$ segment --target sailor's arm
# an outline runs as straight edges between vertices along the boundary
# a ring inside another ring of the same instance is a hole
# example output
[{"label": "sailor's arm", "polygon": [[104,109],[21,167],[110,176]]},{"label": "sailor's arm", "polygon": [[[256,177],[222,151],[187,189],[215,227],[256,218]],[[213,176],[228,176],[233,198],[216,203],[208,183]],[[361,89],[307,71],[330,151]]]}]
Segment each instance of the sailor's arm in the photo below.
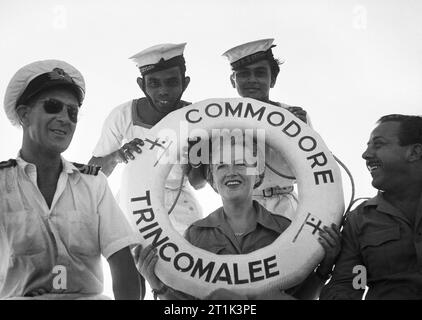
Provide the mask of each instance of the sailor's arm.
[{"label": "sailor's arm", "polygon": [[96,157],[94,156],[90,159],[89,164],[92,165],[100,166],[103,173],[108,176],[112,173],[117,164],[122,162],[127,163],[131,160],[135,159],[134,153],[141,153],[142,151],[141,146],[145,145],[144,144],[143,139],[136,138],[131,141],[125,144],[120,148],[113,152],[105,156],[101,157]]},{"label": "sailor's arm", "polygon": [[93,156],[89,161],[89,165],[93,165],[101,167],[101,171],[108,177],[113,171],[117,164],[123,161],[118,151],[116,151],[104,157],[95,157]]}]

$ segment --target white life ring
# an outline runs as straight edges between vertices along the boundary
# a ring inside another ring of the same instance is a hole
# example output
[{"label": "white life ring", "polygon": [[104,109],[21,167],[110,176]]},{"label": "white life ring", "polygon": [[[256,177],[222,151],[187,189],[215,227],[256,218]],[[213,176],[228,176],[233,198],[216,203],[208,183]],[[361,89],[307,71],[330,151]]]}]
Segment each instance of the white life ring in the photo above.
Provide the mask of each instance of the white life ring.
[{"label": "white life ring", "polygon": [[[302,282],[321,260],[323,256],[323,249],[317,240],[318,235],[317,230],[324,225],[339,224],[344,210],[344,201],[340,171],[331,153],[319,135],[307,125],[285,109],[251,99],[231,98],[229,99],[211,99],[198,102],[178,110],[165,117],[150,130],[150,137],[142,137],[146,143],[141,154],[137,155],[135,160],[129,162],[124,170],[120,196],[123,209],[129,216],[143,246],[154,243],[158,250],[159,258],[156,267],[156,274],[166,285],[202,299],[217,288],[225,288],[241,294],[258,294],[274,287],[286,289]],[[183,238],[172,226],[164,205],[164,184],[172,165],[159,163],[165,157],[169,163],[175,163],[180,155],[180,150],[187,145],[187,136],[197,136],[199,132],[210,132],[215,128],[265,129],[267,143],[274,148],[282,151],[291,167],[297,180],[299,197],[299,202],[295,220],[272,244],[251,253],[242,255],[217,255],[195,247]]]}]

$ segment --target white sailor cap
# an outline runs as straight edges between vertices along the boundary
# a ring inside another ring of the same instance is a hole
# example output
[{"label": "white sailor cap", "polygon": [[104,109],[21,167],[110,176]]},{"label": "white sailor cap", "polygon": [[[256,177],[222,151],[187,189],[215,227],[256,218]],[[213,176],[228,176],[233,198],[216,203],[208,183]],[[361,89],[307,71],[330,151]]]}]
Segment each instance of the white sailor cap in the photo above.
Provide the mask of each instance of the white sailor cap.
[{"label": "white sailor cap", "polygon": [[32,97],[48,88],[59,86],[67,86],[74,91],[81,105],[83,101],[85,93],[85,82],[81,73],[74,67],[66,62],[58,60],[45,60],[33,62],[27,65],[18,70],[9,82],[4,99],[4,108],[7,116],[13,125],[19,125],[19,119],[16,110],[17,105],[25,104]]},{"label": "white sailor cap", "polygon": [[[271,39],[264,39],[250,42],[242,44],[230,49],[222,54],[227,57],[231,65],[233,70],[246,65],[254,63],[260,60],[267,59],[274,59],[271,48],[276,47],[273,44],[274,39],[270,38]],[[280,64],[284,62],[283,60]]]},{"label": "white sailor cap", "polygon": [[180,44],[159,44],[148,48],[136,54],[129,58],[133,60],[143,75],[153,72],[169,68],[175,66],[183,64],[184,66],[185,62],[183,54],[186,43],[182,43]]}]

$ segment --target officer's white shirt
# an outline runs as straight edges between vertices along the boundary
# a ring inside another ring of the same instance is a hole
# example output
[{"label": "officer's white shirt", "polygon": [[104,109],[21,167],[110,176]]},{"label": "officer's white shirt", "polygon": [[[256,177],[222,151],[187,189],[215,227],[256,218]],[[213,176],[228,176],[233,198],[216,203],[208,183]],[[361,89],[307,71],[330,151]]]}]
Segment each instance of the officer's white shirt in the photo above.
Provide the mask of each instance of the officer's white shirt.
[{"label": "officer's white shirt", "polygon": [[[103,290],[103,277],[101,261],[101,255],[107,258],[118,251],[137,242],[135,235],[112,195],[105,177],[100,171],[97,176],[81,173],[73,164],[62,158],[63,169],[59,177],[55,194],[50,209],[36,184],[37,174],[35,165],[26,162],[18,156],[16,166],[0,169],[0,298],[22,296],[36,289],[42,288],[53,293],[76,293],[82,296],[101,294]],[[54,288],[54,278],[64,266],[66,274],[66,289]]]}]

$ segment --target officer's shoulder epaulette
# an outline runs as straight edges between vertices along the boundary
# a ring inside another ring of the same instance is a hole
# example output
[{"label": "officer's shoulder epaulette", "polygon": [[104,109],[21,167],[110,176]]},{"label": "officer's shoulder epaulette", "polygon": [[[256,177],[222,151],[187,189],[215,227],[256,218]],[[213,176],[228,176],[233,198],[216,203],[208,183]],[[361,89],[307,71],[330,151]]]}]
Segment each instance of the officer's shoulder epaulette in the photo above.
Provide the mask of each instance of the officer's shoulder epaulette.
[{"label": "officer's shoulder epaulette", "polygon": [[17,161],[14,159],[8,159],[10,160],[0,162],[0,169],[3,169],[11,167],[15,167],[17,165]]},{"label": "officer's shoulder epaulette", "polygon": [[185,107],[192,104],[192,102],[188,102],[188,101],[181,100],[180,103],[181,107]]},{"label": "officer's shoulder epaulette", "polygon": [[85,174],[97,176],[99,171],[100,171],[101,167],[99,166],[83,164],[73,162],[72,164],[82,173]]}]

